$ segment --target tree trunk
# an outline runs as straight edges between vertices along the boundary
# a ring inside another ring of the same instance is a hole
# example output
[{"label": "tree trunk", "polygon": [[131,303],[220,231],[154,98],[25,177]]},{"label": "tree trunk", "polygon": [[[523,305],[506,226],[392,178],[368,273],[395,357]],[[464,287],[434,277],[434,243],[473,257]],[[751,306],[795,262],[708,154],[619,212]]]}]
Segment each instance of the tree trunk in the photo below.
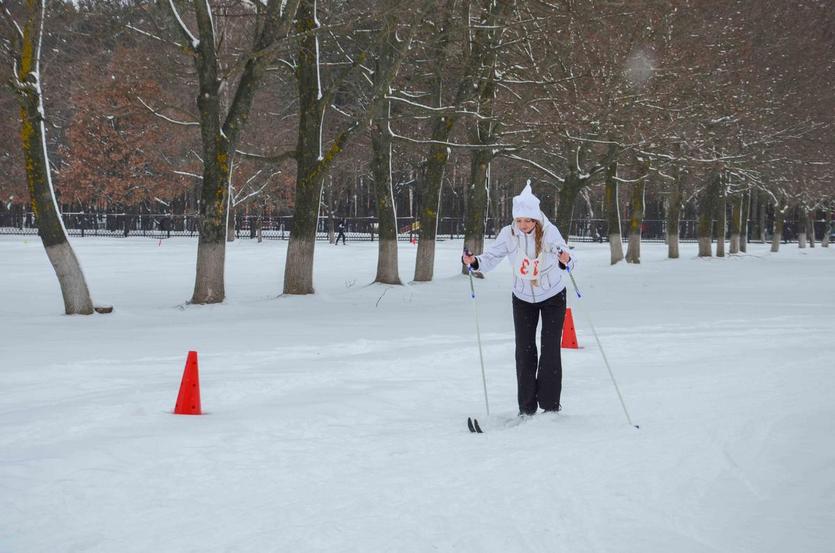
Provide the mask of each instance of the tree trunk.
[{"label": "tree trunk", "polygon": [[787,208],[778,203],[775,207],[774,216],[774,230],[772,238],[771,252],[778,252],[782,238],[783,230],[784,226],[785,212]]},{"label": "tree trunk", "polygon": [[712,256],[712,242],[711,238],[713,222],[713,215],[715,211],[715,207],[718,203],[718,197],[721,184],[721,175],[717,172],[709,177],[709,182],[703,192],[699,208],[699,215],[697,233],[699,247],[698,252],[698,257],[708,257]]},{"label": "tree trunk", "polygon": [[[483,252],[485,227],[485,219],[488,208],[488,204],[490,181],[490,164],[494,154],[488,149],[480,149],[471,151],[471,163],[468,190],[466,198],[466,211],[464,245],[466,249],[477,255]],[[478,144],[487,145],[495,141],[493,119],[472,120],[469,133],[471,141]],[[492,119],[495,96],[495,72],[491,71],[483,88],[478,105],[478,112]],[[467,275],[467,267],[462,266],[462,273]]]},{"label": "tree trunk", "polygon": [[742,197],[740,208],[740,229],[739,248],[740,252],[747,252],[748,234],[748,222],[750,210],[750,192],[745,192]]},{"label": "tree trunk", "polygon": [[810,248],[814,248],[816,239],[815,232],[815,209],[809,211],[808,216],[808,234],[809,244]]},{"label": "tree trunk", "polygon": [[743,198],[741,194],[734,194],[731,199],[731,215],[729,228],[730,236],[730,254],[737,254],[740,250],[740,231],[742,214]]},{"label": "tree trunk", "polygon": [[798,209],[798,247],[804,250],[807,246],[807,232],[809,224],[807,211],[802,205]]},{"label": "tree trunk", "polygon": [[[414,277],[414,281],[431,281],[434,274],[435,243],[437,232],[438,214],[440,207],[441,187],[446,164],[448,157],[447,147],[434,144],[430,148],[430,152],[423,173],[423,184],[421,198],[421,209],[418,216],[419,226],[419,237]],[[441,118],[433,135],[433,140],[447,140],[453,122],[453,118]]]},{"label": "tree trunk", "polygon": [[821,242],[821,246],[828,249],[830,242],[830,237],[832,233],[833,229],[833,210],[831,207],[827,207],[825,211],[826,214],[825,217],[826,224],[824,228],[824,235]]},{"label": "tree trunk", "polygon": [[[229,242],[233,242],[236,238],[236,208],[230,205],[228,208],[229,212],[227,218],[226,241]],[[231,204],[231,198],[230,201]]]},{"label": "tree trunk", "polygon": [[[489,182],[488,177],[492,153],[488,150],[474,150],[471,154],[471,163],[470,180],[468,188],[467,214],[465,222],[465,229],[464,246],[471,252],[476,255],[483,253],[484,243],[485,215],[487,209],[488,191]],[[467,274],[467,268],[462,266],[462,274]]]},{"label": "tree trunk", "polygon": [[[389,128],[390,104],[387,100],[377,111],[372,123],[371,134],[372,151],[371,170],[374,181],[374,190],[379,224],[378,233],[378,261],[375,282],[398,285],[402,284],[399,276],[396,210],[394,200],[391,173],[391,158],[392,138]],[[375,77],[380,73],[379,66],[385,59],[381,59],[377,61],[378,69],[375,73]]]},{"label": "tree trunk", "polygon": [[333,184],[332,175],[329,175],[329,181],[327,189],[327,193],[328,201],[327,199],[328,227],[328,240],[331,245],[335,242],[335,230],[334,209]]},{"label": "tree trunk", "polygon": [[[618,199],[617,160],[613,160],[608,166],[605,174],[604,207],[606,211],[607,221],[607,229],[610,252],[610,264],[613,265],[624,259],[619,204]],[[610,145],[610,150],[616,146]]]},{"label": "tree trunk", "polygon": [[717,222],[715,230],[717,243],[716,248],[716,257],[725,257],[725,244],[727,221],[727,192],[726,175],[723,174],[719,191],[717,211]]},{"label": "tree trunk", "polygon": [[263,217],[264,213],[264,206],[262,205],[258,211],[256,233],[257,243],[261,243],[262,241]]},{"label": "tree trunk", "polygon": [[23,25],[21,41],[22,51],[16,54],[19,64],[15,63],[17,72],[14,77],[20,108],[21,140],[26,170],[26,176],[32,211],[36,218],[38,233],[58,279],[64,302],[66,314],[93,314],[94,308],[82,269],[68,240],[66,230],[63,223],[52,183],[46,144],[44,121],[43,94],[40,85],[39,60],[45,8],[43,0],[28,2],[27,22]]},{"label": "tree trunk", "polygon": [[682,207],[681,172],[680,168],[676,165],[673,170],[673,174],[674,180],[671,188],[668,202],[666,226],[666,231],[668,250],[668,258],[675,259],[679,258],[679,244],[680,220]]},{"label": "tree trunk", "polygon": [[324,106],[320,105],[319,60],[317,34],[308,32],[317,27],[314,0],[302,0],[297,11],[296,29],[298,33],[306,33],[299,41],[296,65],[297,86],[299,103],[299,116],[296,152],[297,171],[293,222],[287,251],[283,294],[301,295],[314,293],[313,280],[313,264],[316,234],[324,174],[320,162],[323,158],[320,128],[323,123]]},{"label": "tree trunk", "polygon": [[[432,280],[434,273],[435,244],[440,204],[442,182],[449,155],[449,147],[436,143],[429,145],[428,154],[421,172],[420,209],[418,213],[418,243],[415,266],[414,281],[421,282]],[[458,118],[454,116],[437,116],[433,117],[432,141],[447,142],[451,132]],[[433,94],[435,106],[439,107],[443,104],[442,89],[442,76],[436,73]]]},{"label": "tree trunk", "polygon": [[750,197],[749,216],[751,220],[750,226],[751,240],[757,240],[762,238],[763,234],[761,230],[761,222],[759,218],[759,193],[757,188],[752,188],[749,194]]},{"label": "tree trunk", "polygon": [[626,258],[627,263],[640,263],[641,230],[644,218],[645,184],[645,180],[641,179],[632,185],[630,206],[631,212],[628,243]]},{"label": "tree trunk", "polygon": [[[482,253],[484,246],[484,236],[486,224],[485,218],[488,211],[488,205],[490,185],[490,164],[494,155],[489,149],[471,151],[471,167],[467,198],[467,214],[465,222],[465,248],[476,254]],[[471,121],[470,139],[478,144],[487,145],[495,140],[495,125],[493,121],[496,86],[495,81],[495,71],[490,70],[480,96],[478,106],[478,112],[490,118]],[[467,274],[467,268],[462,266],[462,273]]]},{"label": "tree trunk", "polygon": [[759,221],[758,225],[759,237],[760,242],[764,244],[766,243],[766,229],[767,209],[767,205],[762,196],[759,202],[759,206],[758,213],[755,215],[758,217]]},{"label": "tree trunk", "polygon": [[[227,229],[228,183],[230,177],[229,146],[228,137],[221,132],[217,63],[198,55],[200,68],[198,72],[200,84],[197,102],[200,114],[203,161],[203,175],[200,206],[197,219],[199,232],[198,250],[195,283],[191,304],[206,304],[223,302],[225,295],[224,271],[225,267],[225,245]],[[204,39],[201,35],[201,42],[212,38]]]},{"label": "tree trunk", "polygon": [[569,242],[570,227],[573,216],[573,211],[576,200],[581,190],[588,184],[588,178],[580,178],[578,174],[574,171],[569,171],[559,190],[559,204],[557,210],[556,219],[555,223],[566,241]]}]

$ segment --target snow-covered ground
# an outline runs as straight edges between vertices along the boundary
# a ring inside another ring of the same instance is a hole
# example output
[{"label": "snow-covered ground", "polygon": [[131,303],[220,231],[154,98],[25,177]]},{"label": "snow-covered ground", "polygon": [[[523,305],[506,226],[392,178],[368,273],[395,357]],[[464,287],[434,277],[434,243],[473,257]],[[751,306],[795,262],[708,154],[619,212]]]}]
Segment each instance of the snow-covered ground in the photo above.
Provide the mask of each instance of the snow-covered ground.
[{"label": "snow-covered ground", "polygon": [[[237,241],[227,250],[227,302],[212,306],[185,306],[193,287],[196,240],[75,239],[95,301],[116,306],[111,316],[66,317],[54,273],[37,237],[1,237],[0,242],[0,551],[4,553],[57,552],[105,553],[318,551],[341,552],[806,552],[833,551],[835,520],[835,248],[798,249],[794,244],[773,255],[764,245],[751,244],[748,255],[697,260],[694,244],[683,244],[681,260],[667,260],[665,245],[643,245],[643,264],[609,267],[607,245],[579,244],[576,275],[584,299],[571,298],[582,349],[564,351],[564,411],[516,425],[514,354],[508,265],[476,283],[492,415],[486,419],[468,281],[458,273],[461,242],[439,243],[435,282],[397,287],[373,285],[377,243],[317,244],[314,297],[280,297],[286,242]],[[188,350],[198,350],[204,417],[171,415]],[[628,425],[588,323],[593,320],[638,431]],[[401,276],[411,279],[416,247],[402,243]],[[481,416],[488,433],[471,435],[464,424],[468,415]]]}]

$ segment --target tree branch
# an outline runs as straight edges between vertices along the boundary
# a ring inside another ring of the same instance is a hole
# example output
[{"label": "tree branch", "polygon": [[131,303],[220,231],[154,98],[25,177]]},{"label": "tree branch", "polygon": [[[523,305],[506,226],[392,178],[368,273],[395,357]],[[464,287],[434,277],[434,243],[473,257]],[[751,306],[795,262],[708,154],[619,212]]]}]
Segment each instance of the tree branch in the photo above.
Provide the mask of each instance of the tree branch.
[{"label": "tree branch", "polygon": [[174,0],[169,0],[169,6],[177,22],[179,28],[188,43],[185,47],[195,54],[200,45],[200,41],[193,35],[184,22],[174,4]]},{"label": "tree branch", "polygon": [[235,153],[247,159],[259,160],[274,163],[280,163],[289,159],[293,159],[297,157],[297,150],[291,150],[276,154],[267,154],[269,155],[256,154],[237,149]]},{"label": "tree branch", "polygon": [[195,121],[184,121],[176,120],[172,118],[166,116],[160,113],[147,104],[141,97],[136,96],[140,103],[156,116],[169,122],[172,123],[184,126],[200,126],[200,123]]},{"label": "tree branch", "polygon": [[519,161],[530,165],[541,171],[561,183],[565,183],[565,179],[557,175],[556,173],[529,159],[521,157],[517,155],[513,154],[514,155],[506,155],[505,157]]},{"label": "tree branch", "polygon": [[148,32],[129,24],[125,26],[130,30],[132,30],[150,38],[167,44],[173,45],[179,48],[184,48],[185,46],[181,43],[174,41],[169,41],[161,38]]}]

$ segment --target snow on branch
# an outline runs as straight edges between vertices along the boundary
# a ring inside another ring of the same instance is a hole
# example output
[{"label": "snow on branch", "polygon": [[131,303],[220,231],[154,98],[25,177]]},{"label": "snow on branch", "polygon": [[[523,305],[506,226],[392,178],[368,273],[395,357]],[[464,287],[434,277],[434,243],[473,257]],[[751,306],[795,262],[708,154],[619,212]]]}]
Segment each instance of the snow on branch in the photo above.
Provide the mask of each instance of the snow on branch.
[{"label": "snow on branch", "polygon": [[193,35],[184,22],[174,4],[173,0],[169,0],[169,5],[181,31],[189,42],[189,46],[192,51],[196,51],[200,45],[200,41]]},{"label": "snow on branch", "polygon": [[505,157],[526,163],[536,168],[545,173],[559,182],[564,184],[565,179],[559,176],[554,172],[531,160],[514,154],[510,154],[505,156]]},{"label": "snow on branch", "polygon": [[192,177],[201,180],[204,178],[202,176],[197,174],[183,171],[180,171],[174,170],[173,173],[179,175]]},{"label": "snow on branch", "polygon": [[[637,183],[647,179],[648,174],[635,179],[625,179],[620,177],[614,176],[613,178],[617,183],[632,184]],[[670,178],[674,178],[667,175],[661,175]]]},{"label": "snow on branch", "polygon": [[22,42],[24,37],[21,29],[9,11],[6,5],[4,0],[0,0],[0,5],[4,8],[1,14],[2,18],[7,24],[15,33],[18,44]]},{"label": "snow on branch", "polygon": [[176,120],[165,115],[157,111],[146,103],[141,97],[137,96],[137,98],[141,104],[152,113],[156,116],[169,122],[180,125],[185,126],[199,126],[200,124],[194,121],[184,121]]},{"label": "snow on branch", "polygon": [[690,110],[690,108],[674,108],[658,106],[646,102],[638,101],[635,104],[652,109],[674,113],[679,113],[686,112]]},{"label": "snow on branch", "polygon": [[516,146],[505,144],[468,144],[454,143],[445,141],[416,139],[411,138],[392,132],[392,138],[416,144],[432,144],[446,146],[453,148],[473,149],[505,151],[516,149]]},{"label": "snow on branch", "polygon": [[707,163],[713,163],[747,158],[749,155],[745,154],[730,156],[722,156],[714,158],[699,158],[686,156],[684,157],[676,157],[668,154],[664,154],[656,152],[652,152],[641,150],[635,150],[640,154],[670,161]]},{"label": "snow on branch", "polygon": [[174,41],[169,41],[157,36],[153,34],[128,24],[126,27],[145,36],[158,41],[176,46],[183,49],[184,45],[178,42]]},{"label": "snow on branch", "polygon": [[268,180],[257,190],[254,191],[239,199],[237,195],[233,200],[233,207],[245,202],[249,199],[260,194],[268,185]]},{"label": "snow on branch", "polygon": [[460,110],[450,107],[435,107],[429,106],[403,98],[397,96],[387,95],[384,98],[388,100],[392,100],[402,102],[420,109],[437,113],[444,113],[473,116],[482,120],[491,120],[495,118],[486,116],[485,116],[476,112],[465,110]]},{"label": "snow on branch", "polygon": [[[674,176],[666,174],[662,170],[658,169],[654,169],[657,174],[661,177],[666,179],[675,181],[676,180]],[[619,177],[614,177],[617,178]]]},{"label": "snow on branch", "polygon": [[242,204],[251,198],[259,195],[268,185],[271,179],[276,175],[281,174],[280,170],[272,172],[271,174],[267,176],[260,188],[256,189],[252,189],[252,191],[245,196],[241,197],[246,187],[251,185],[251,184],[264,170],[259,170],[254,175],[249,178],[243,186],[241,192],[236,195],[233,192],[232,203],[233,207]]},{"label": "snow on branch", "polygon": [[209,0],[204,0],[206,13],[208,17],[210,25],[212,38],[214,39],[217,35],[213,18],[212,13],[211,5],[209,4]]},{"label": "snow on branch", "polygon": [[627,147],[623,144],[618,142],[592,139],[577,137],[571,135],[565,130],[565,136],[572,140],[583,142],[594,143],[598,144],[615,145],[623,148]]},{"label": "snow on branch", "polygon": [[276,154],[267,154],[269,155],[251,153],[238,149],[236,149],[235,153],[245,158],[266,161],[274,163],[279,163],[297,156],[296,150],[291,150]]}]

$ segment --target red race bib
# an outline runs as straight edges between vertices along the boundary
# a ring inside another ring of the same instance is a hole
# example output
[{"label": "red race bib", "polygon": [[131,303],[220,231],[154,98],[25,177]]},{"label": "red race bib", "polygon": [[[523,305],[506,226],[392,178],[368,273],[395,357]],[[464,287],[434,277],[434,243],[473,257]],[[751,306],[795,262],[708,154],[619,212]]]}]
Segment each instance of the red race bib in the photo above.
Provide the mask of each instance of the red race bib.
[{"label": "red race bib", "polygon": [[526,280],[536,280],[539,276],[539,269],[540,259],[538,258],[531,259],[525,256],[518,261],[515,267],[516,275],[520,278]]}]

